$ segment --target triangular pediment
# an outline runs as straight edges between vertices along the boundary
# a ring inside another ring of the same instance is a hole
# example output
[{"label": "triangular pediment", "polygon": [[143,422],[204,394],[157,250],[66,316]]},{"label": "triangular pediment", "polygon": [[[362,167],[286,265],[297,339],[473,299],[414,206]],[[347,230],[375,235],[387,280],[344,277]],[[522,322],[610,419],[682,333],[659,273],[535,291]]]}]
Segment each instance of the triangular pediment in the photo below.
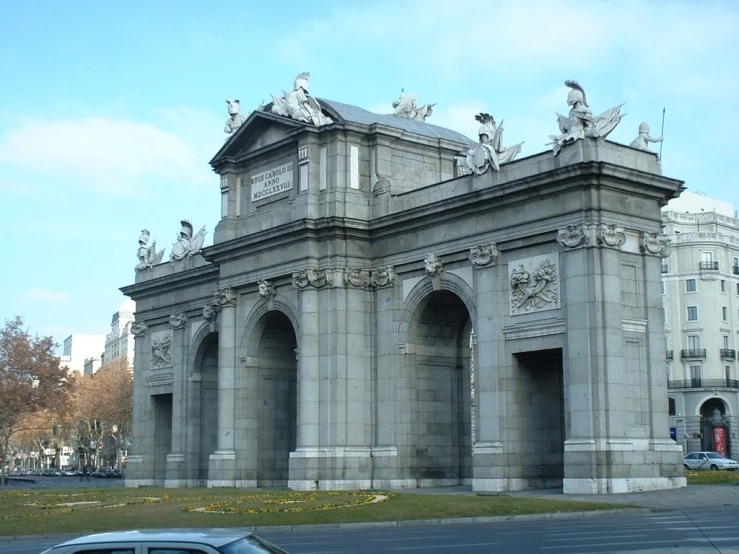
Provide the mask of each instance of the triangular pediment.
[{"label": "triangular pediment", "polygon": [[305,123],[262,111],[254,111],[246,120],[236,132],[228,138],[226,142],[210,162],[214,168],[225,162],[230,162],[254,152],[262,151],[272,145],[282,143],[298,130],[306,126]]}]

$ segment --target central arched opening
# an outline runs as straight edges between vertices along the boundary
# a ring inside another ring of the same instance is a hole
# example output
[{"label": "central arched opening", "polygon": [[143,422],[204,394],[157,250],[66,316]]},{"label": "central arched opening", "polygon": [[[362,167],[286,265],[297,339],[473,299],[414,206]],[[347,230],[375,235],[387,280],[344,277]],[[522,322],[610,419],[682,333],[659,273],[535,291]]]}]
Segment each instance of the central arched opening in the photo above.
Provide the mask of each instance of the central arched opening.
[{"label": "central arched opening", "polygon": [[413,473],[420,486],[441,486],[470,483],[472,476],[472,451],[470,345],[471,321],[469,313],[464,303],[456,294],[446,291],[436,291],[428,295],[415,310],[411,328],[411,339],[414,344],[414,362],[410,370],[414,373],[415,389],[415,406],[411,409],[415,424],[411,439],[415,444]]},{"label": "central arched opening", "polygon": [[258,442],[257,465],[257,487],[287,486],[289,474],[289,454],[296,449],[297,423],[297,371],[296,352],[297,344],[295,331],[289,318],[281,312],[271,311],[261,317],[253,335],[256,339],[255,358],[250,364],[250,369],[255,367],[258,377]]},{"label": "central arched opening", "polygon": [[195,399],[199,408],[198,432],[198,479],[203,483],[207,482],[209,467],[209,456],[217,450],[218,423],[218,334],[214,332],[206,336],[198,349],[195,361],[195,373],[200,374],[200,384],[199,397]]}]

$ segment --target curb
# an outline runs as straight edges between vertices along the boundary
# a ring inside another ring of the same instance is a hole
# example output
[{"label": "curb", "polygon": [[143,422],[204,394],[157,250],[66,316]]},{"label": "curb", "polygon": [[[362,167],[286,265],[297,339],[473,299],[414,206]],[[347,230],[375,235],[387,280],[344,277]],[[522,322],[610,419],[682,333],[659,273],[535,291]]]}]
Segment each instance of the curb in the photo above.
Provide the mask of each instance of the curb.
[{"label": "curb", "polygon": [[[308,530],[347,530],[368,528],[417,527],[437,525],[462,525],[559,519],[567,519],[589,517],[600,517],[612,515],[642,514],[666,511],[661,509],[645,508],[616,508],[612,510],[596,510],[581,512],[560,512],[495,516],[477,516],[465,518],[449,518],[418,520],[403,520],[399,521],[325,524],[305,525],[234,527],[232,529],[243,529],[250,532],[258,533],[281,533],[298,532]],[[53,539],[66,540],[97,533],[88,533],[44,534],[12,536],[0,536],[0,541],[34,540],[41,539]]]}]

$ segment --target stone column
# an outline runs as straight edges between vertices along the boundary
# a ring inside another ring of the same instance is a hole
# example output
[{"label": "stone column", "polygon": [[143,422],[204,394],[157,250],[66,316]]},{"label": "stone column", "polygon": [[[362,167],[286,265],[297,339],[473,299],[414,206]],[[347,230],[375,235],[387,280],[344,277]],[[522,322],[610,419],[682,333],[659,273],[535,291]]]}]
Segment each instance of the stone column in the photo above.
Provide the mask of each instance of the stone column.
[{"label": "stone column", "polygon": [[236,173],[236,169],[231,166],[222,167],[220,179],[221,203],[221,218],[215,229],[214,243],[216,243],[231,239],[236,236],[237,220],[240,209],[239,203],[241,202],[240,193],[240,180]]},{"label": "stone column", "polygon": [[[683,475],[682,460],[683,455],[682,448],[683,442],[679,437],[677,443],[669,437],[668,395],[666,362],[663,317],[663,303],[661,265],[670,252],[667,241],[657,239],[657,247],[652,246],[651,252],[645,247],[644,265],[645,301],[648,322],[646,332],[647,347],[645,369],[648,394],[646,401],[649,417],[649,437],[653,460],[662,467],[661,475],[671,477],[678,486],[686,486],[687,482]],[[685,432],[679,429],[678,435]]]},{"label": "stone column", "polygon": [[126,470],[126,486],[136,487],[154,485],[153,473],[154,429],[153,403],[146,386],[146,375],[149,369],[150,357],[147,351],[148,340],[146,336],[147,326],[143,321],[136,321],[131,328],[131,332],[135,339],[134,375],[134,394],[132,446],[129,454]]},{"label": "stone column", "polygon": [[506,490],[505,475],[505,463],[500,432],[502,414],[500,400],[499,377],[504,368],[499,363],[499,354],[505,347],[501,330],[503,326],[504,316],[508,314],[507,266],[498,264],[498,251],[495,243],[479,246],[470,250],[470,262],[475,270],[473,274],[477,320],[472,322],[475,337],[473,342],[475,399],[473,417],[473,489],[477,491],[497,491]]},{"label": "stone column", "polygon": [[188,343],[186,335],[187,317],[184,313],[172,314],[169,321],[173,331],[172,357],[173,361],[173,397],[172,420],[172,438],[171,451],[167,456],[167,468],[165,486],[174,488],[184,486],[193,486],[193,483],[188,483],[185,474],[185,467],[186,436],[187,428],[186,415],[188,404],[188,400],[186,392],[187,382],[187,347]]},{"label": "stone column", "polygon": [[300,319],[300,337],[298,337],[297,384],[297,443],[296,452],[290,452],[289,487],[298,490],[309,490],[317,488],[318,471],[316,454],[319,446],[319,337],[318,314],[318,290],[308,288],[299,291]]},{"label": "stone column", "polygon": [[232,288],[218,289],[214,295],[216,307],[220,310],[220,319],[218,331],[219,342],[218,357],[218,425],[217,448],[216,452],[210,456],[209,478],[208,483],[209,487],[218,486],[235,486],[235,479],[236,457],[234,448],[235,418],[235,373],[236,361],[235,356],[236,304],[236,296]]}]

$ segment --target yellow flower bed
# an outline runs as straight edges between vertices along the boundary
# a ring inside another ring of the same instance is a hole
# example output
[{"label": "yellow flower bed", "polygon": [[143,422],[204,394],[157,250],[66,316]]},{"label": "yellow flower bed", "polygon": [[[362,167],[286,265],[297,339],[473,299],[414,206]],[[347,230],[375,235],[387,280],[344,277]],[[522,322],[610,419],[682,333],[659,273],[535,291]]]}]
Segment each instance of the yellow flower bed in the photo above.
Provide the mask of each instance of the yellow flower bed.
[{"label": "yellow flower bed", "polygon": [[303,491],[297,492],[249,493],[227,499],[214,495],[172,499],[169,494],[134,495],[126,494],[119,495],[101,491],[91,491],[69,494],[47,493],[42,495],[18,491],[8,491],[1,494],[4,499],[13,498],[24,513],[12,515],[0,515],[0,520],[18,519],[102,509],[112,509],[137,505],[145,505],[188,502],[181,510],[191,513],[241,514],[291,513],[325,510],[365,505],[389,500],[394,495],[388,492],[368,491]]},{"label": "yellow flower bed", "polygon": [[277,498],[273,495],[259,494],[247,494],[233,500],[220,501],[198,506],[190,505],[183,508],[186,512],[232,514],[292,513],[342,508],[369,504],[386,501],[393,497],[392,493],[360,491],[324,492],[321,496],[336,497],[335,501],[327,502],[318,500],[318,495],[315,491],[289,493]]}]

